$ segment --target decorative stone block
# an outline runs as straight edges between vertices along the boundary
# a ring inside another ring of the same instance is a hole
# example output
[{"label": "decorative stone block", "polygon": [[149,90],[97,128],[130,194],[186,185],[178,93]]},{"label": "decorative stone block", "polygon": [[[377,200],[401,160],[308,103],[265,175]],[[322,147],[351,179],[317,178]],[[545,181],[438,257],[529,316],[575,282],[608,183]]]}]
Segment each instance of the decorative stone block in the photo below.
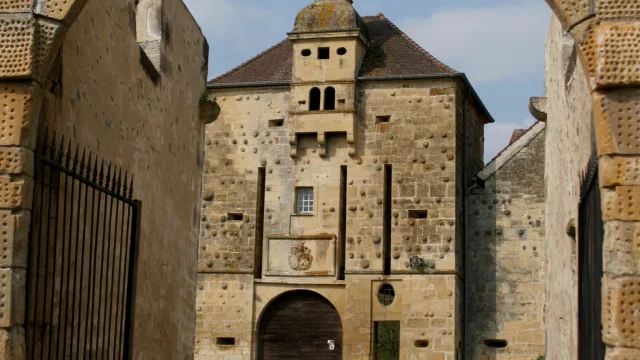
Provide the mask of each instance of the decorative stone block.
[{"label": "decorative stone block", "polygon": [[0,174],[15,174],[26,173],[30,175],[33,175],[34,157],[33,152],[21,147],[0,147]]},{"label": "decorative stone block", "polygon": [[35,65],[34,60],[36,50],[35,37],[35,28],[33,18],[27,15],[3,15],[0,19],[0,36],[3,40],[0,44],[0,78],[26,78],[32,74]]},{"label": "decorative stone block", "polygon": [[604,190],[602,194],[603,204],[603,217],[604,221],[614,220],[633,221],[640,221],[640,186],[620,186],[612,190]]},{"label": "decorative stone block", "polygon": [[5,14],[0,19],[0,35],[4,40],[0,45],[0,78],[23,79],[36,79],[40,80],[47,74],[63,38],[65,28],[63,24],[57,21],[44,18],[35,18],[30,14]]},{"label": "decorative stone block", "polygon": [[616,348],[608,348],[606,355],[606,360],[640,360],[640,350],[636,349]]},{"label": "decorative stone block", "polygon": [[36,4],[35,13],[41,15],[51,18],[63,21],[67,24],[71,24],[87,2],[87,0],[36,0]]},{"label": "decorative stone block", "polygon": [[63,24],[57,21],[43,18],[38,18],[37,23],[37,29],[36,60],[36,74],[33,75],[38,79],[44,79],[49,72],[52,65],[64,38],[64,35],[66,28]]},{"label": "decorative stone block", "polygon": [[640,24],[634,23],[610,23],[600,23],[590,30],[589,34],[581,46],[585,60],[593,77],[594,84],[596,88],[636,85],[640,84],[640,57],[637,56],[636,51],[640,45],[637,40],[640,35]]},{"label": "decorative stone block", "polygon": [[640,223],[617,221],[610,221],[605,224],[604,257],[604,272],[611,277],[632,276],[640,275]]},{"label": "decorative stone block", "polygon": [[26,269],[0,269],[0,328],[7,328],[24,324],[25,307]]},{"label": "decorative stone block", "polygon": [[601,150],[606,154],[618,153],[619,154],[640,154],[640,138],[637,136],[640,131],[640,120],[637,115],[640,110],[640,91],[632,89],[630,90],[622,90],[602,92],[598,92],[594,94],[594,107],[596,110],[594,114],[598,131],[598,144]]},{"label": "decorative stone block", "polygon": [[640,324],[640,278],[626,278],[617,280],[607,279],[603,279],[603,307],[602,311],[603,331],[603,339],[606,344],[614,346],[618,346],[640,348],[640,329],[637,324]]},{"label": "decorative stone block", "polygon": [[589,0],[547,0],[547,2],[551,8],[555,10],[555,14],[559,17],[564,27],[567,28],[579,22],[588,16],[589,16]]},{"label": "decorative stone block", "polygon": [[13,180],[8,176],[0,176],[0,208],[5,209],[14,209],[23,208],[31,206],[32,188],[32,180],[29,179]]},{"label": "decorative stone block", "polygon": [[32,131],[33,120],[37,111],[38,102],[36,101],[39,90],[35,90],[29,83],[6,83],[0,85],[0,145],[31,145],[34,141],[35,131]]},{"label": "decorative stone block", "polygon": [[33,7],[34,0],[0,0],[0,13],[5,13],[26,12],[30,12]]},{"label": "decorative stone block", "polygon": [[611,187],[624,185],[631,186],[640,186],[640,158],[634,157],[614,157],[600,157],[599,164],[600,184],[604,187]]},{"label": "decorative stone block", "polygon": [[21,212],[17,214],[13,214],[8,211],[0,211],[0,223],[2,226],[2,231],[0,231],[0,267],[18,267],[27,268],[28,244],[30,225],[30,212]]},{"label": "decorative stone block", "polygon": [[16,327],[9,329],[0,329],[0,359],[9,360],[22,360],[26,359],[25,333],[23,327]]},{"label": "decorative stone block", "polygon": [[595,2],[596,6],[596,16],[599,21],[640,21],[640,2],[625,0],[598,0]]}]

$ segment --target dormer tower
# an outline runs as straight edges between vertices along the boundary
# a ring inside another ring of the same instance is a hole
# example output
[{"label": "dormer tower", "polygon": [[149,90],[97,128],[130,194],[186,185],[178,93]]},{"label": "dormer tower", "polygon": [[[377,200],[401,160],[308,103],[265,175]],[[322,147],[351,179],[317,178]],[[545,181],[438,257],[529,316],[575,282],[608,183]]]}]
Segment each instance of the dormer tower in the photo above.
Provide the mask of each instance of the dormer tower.
[{"label": "dormer tower", "polygon": [[346,134],[351,156],[355,156],[355,139],[356,113],[355,98],[357,72],[369,43],[369,39],[367,26],[354,8],[352,0],[315,0],[314,3],[304,8],[297,16],[293,31],[288,34],[293,46],[293,67],[292,71],[290,116],[291,136],[290,140],[292,157],[297,157],[297,139],[300,134],[317,134],[318,141],[324,150],[320,152],[321,157],[326,155],[326,134]]}]

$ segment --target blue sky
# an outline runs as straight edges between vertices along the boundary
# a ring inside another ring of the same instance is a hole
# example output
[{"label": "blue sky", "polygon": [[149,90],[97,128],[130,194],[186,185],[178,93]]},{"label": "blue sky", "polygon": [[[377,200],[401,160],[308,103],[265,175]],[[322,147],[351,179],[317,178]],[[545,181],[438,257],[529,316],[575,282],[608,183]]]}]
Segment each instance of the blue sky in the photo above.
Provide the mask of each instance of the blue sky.
[{"label": "blue sky", "polygon": [[[534,122],[528,111],[528,97],[544,95],[544,45],[551,12],[544,0],[355,0],[354,5],[362,17],[382,13],[398,26],[430,53],[456,70],[465,73],[496,121],[485,129],[486,136],[485,155],[487,161],[506,146],[513,130],[530,126]],[[184,0],[204,31],[210,46],[210,60],[209,79],[222,74],[282,40],[292,28],[296,14],[313,0]]]}]

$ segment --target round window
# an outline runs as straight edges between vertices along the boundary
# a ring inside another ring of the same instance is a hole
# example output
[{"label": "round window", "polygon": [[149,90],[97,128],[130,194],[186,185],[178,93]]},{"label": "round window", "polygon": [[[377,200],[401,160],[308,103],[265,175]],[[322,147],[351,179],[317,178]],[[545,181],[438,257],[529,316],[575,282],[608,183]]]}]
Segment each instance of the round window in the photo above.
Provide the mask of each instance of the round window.
[{"label": "round window", "polygon": [[337,54],[340,55],[345,55],[347,53],[347,49],[343,47],[337,49]]},{"label": "round window", "polygon": [[394,302],[395,298],[395,291],[392,285],[390,284],[383,284],[379,289],[378,295],[378,299],[381,304],[385,306],[389,306]]},{"label": "round window", "polygon": [[301,56],[307,57],[311,55],[311,50],[309,49],[304,49],[305,50],[302,50],[301,54],[303,55]]}]

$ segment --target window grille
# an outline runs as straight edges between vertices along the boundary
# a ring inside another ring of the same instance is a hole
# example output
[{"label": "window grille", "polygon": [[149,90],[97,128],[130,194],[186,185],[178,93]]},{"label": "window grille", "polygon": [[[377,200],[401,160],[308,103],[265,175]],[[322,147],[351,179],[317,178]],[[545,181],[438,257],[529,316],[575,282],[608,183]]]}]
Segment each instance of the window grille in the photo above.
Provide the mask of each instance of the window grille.
[{"label": "window grille", "polygon": [[301,214],[309,214],[313,213],[314,209],[314,199],[313,188],[298,188],[296,196],[297,200],[296,213]]}]

